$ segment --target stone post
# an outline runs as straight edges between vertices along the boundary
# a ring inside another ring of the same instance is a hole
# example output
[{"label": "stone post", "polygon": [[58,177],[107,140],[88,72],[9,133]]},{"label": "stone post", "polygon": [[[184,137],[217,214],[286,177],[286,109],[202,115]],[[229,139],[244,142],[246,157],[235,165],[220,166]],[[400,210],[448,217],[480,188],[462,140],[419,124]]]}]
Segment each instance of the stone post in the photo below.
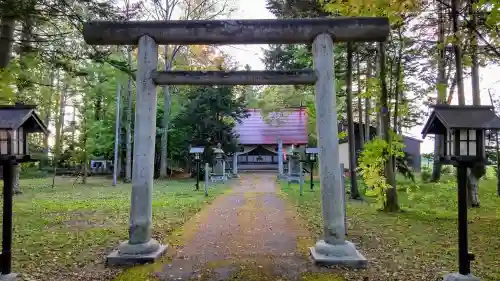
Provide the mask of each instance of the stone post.
[{"label": "stone post", "polygon": [[226,161],[224,160],[222,160],[222,171],[223,169],[222,177],[222,181],[225,182],[226,176]]},{"label": "stone post", "polygon": [[231,162],[233,162],[232,171],[234,176],[237,177],[238,171],[238,157],[237,153],[234,153],[233,157],[233,161]]},{"label": "stone post", "polygon": [[303,162],[300,162],[299,165],[300,170],[299,173],[299,178],[300,192],[301,197],[303,194],[304,175],[303,170]]},{"label": "stone post", "polygon": [[338,123],[337,119],[333,53],[333,40],[329,34],[318,34],[313,43],[313,61],[317,79],[315,86],[318,142],[319,152],[319,168],[324,228],[324,239],[317,242],[315,246],[310,248],[312,256],[316,263],[347,266],[351,267],[362,268],[367,266],[367,260],[359,253],[351,242],[345,241],[344,208],[342,176],[339,162]]},{"label": "stone post", "polygon": [[209,164],[207,163],[205,163],[205,175],[204,179],[205,177],[204,184],[204,190],[205,196],[208,196],[208,192],[209,178]]},{"label": "stone post", "polygon": [[152,198],[156,126],[156,112],[157,100],[156,87],[151,77],[152,72],[157,70],[158,48],[153,38],[146,35],[139,38],[138,55],[138,64],[136,76],[137,93],[134,138],[134,155],[129,234],[129,240],[122,243],[117,250],[111,253],[107,258],[107,264],[131,264],[152,262],[166,252],[166,246],[160,244],[155,240],[151,238],[152,224]]},{"label": "stone post", "polygon": [[286,158],[288,159],[288,177],[291,177],[292,173],[292,162],[293,160],[291,156]]},{"label": "stone post", "polygon": [[342,189],[343,193],[342,197],[344,202],[344,223],[345,235],[347,235],[347,224],[346,207],[346,203],[345,186],[345,177],[344,170],[345,172],[344,164],[342,163],[340,163],[340,167],[342,178],[341,176],[342,185]]},{"label": "stone post", "polygon": [[281,138],[278,138],[278,177],[279,179],[283,178],[284,174],[284,169],[283,164],[284,166],[283,159],[283,143]]}]

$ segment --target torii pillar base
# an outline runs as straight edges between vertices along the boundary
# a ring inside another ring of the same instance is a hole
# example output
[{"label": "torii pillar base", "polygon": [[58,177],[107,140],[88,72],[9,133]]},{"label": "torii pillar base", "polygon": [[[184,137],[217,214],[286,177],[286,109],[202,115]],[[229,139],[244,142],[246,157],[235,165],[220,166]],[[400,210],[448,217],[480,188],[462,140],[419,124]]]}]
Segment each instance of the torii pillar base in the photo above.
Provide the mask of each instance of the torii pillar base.
[{"label": "torii pillar base", "polygon": [[353,268],[368,268],[368,261],[362,254],[358,252],[355,246],[352,242],[346,241],[342,244],[331,244],[327,243],[323,240],[319,240],[314,247],[310,247],[310,252],[313,259],[316,265],[339,265],[348,267]]},{"label": "torii pillar base", "polygon": [[133,245],[128,243],[128,241],[123,242],[120,246],[119,249],[112,252],[107,256],[106,261],[107,265],[130,265],[151,263],[158,259],[166,253],[167,249],[167,245],[158,244],[158,242],[152,239],[148,243]]},{"label": "torii pillar base", "polygon": [[4,274],[6,275],[2,274],[0,276],[0,281],[14,281],[18,280],[17,275],[16,273],[12,273],[8,274]]},{"label": "torii pillar base", "polygon": [[443,280],[446,281],[480,281],[480,279],[470,274],[466,275],[465,275],[458,273],[452,273],[445,275],[445,276]]}]

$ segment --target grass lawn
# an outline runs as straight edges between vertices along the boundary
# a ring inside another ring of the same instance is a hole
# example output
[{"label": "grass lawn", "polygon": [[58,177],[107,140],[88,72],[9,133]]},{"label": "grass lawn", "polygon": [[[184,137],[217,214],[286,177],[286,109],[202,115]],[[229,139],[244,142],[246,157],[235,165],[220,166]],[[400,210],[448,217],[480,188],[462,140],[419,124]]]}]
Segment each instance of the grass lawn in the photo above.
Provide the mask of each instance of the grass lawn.
[{"label": "grass lawn", "polygon": [[[399,193],[399,200],[404,211],[400,213],[386,213],[378,211],[380,207],[373,198],[366,198],[366,202],[357,202],[349,201],[347,206],[348,226],[348,239],[357,244],[359,249],[369,260],[369,269],[360,271],[344,270],[337,271],[347,280],[392,281],[398,280],[407,281],[424,280],[428,281],[441,280],[446,273],[458,271],[457,234],[457,193],[453,180],[444,180],[439,184],[419,183],[408,192],[402,189]],[[481,180],[479,190],[481,207],[469,210],[469,231],[470,251],[476,255],[476,260],[471,263],[472,273],[486,281],[500,281],[500,197],[496,197],[496,179],[489,180]],[[299,196],[299,188],[296,184],[289,187],[283,183],[282,190],[285,195],[295,206],[314,236],[309,243],[313,243],[322,233],[321,207],[319,182],[314,191],[310,191],[307,183],[303,197]],[[407,181],[398,186],[410,185]]]},{"label": "grass lawn", "polygon": [[[13,272],[22,274],[22,280],[109,280],[118,273],[120,269],[105,267],[103,263],[106,254],[118,246],[119,242],[128,238],[128,230],[131,184],[121,184],[112,188],[110,179],[90,177],[87,185],[73,184],[74,178],[57,177],[55,189],[51,188],[52,178],[21,180],[23,194],[14,196]],[[155,181],[153,193],[153,235],[155,239],[165,242],[170,234],[188,219],[225,190],[224,186],[212,187],[209,192],[210,196],[205,198],[202,189],[194,191],[194,181],[186,180],[184,181]]]}]

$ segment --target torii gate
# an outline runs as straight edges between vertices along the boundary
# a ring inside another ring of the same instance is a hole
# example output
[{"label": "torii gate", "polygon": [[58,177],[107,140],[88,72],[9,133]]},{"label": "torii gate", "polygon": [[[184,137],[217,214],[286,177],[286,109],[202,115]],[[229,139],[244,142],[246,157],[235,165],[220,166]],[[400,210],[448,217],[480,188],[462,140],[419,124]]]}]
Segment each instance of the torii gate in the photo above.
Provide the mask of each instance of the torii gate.
[{"label": "torii gate", "polygon": [[[137,94],[135,116],[133,173],[129,236],[129,240],[122,243],[119,248],[107,257],[108,264],[120,264],[141,263],[153,261],[165,252],[166,247],[151,238],[152,222],[152,196],[154,165],[157,99],[156,85],[265,85],[306,84],[315,85],[322,207],[324,226],[324,240],[319,240],[311,250],[311,254],[316,263],[337,264],[354,267],[367,267],[367,262],[351,242],[345,240],[344,210],[342,175],[339,166],[339,160],[333,46],[333,42],[381,42],[387,40],[390,28],[388,19],[363,17],[353,18],[336,18],[306,19],[238,20],[143,21],[123,22],[98,21],[85,23],[83,31],[84,39],[90,45],[138,45],[138,66],[136,76]],[[158,45],[227,44],[309,44],[313,45],[314,70],[264,71],[157,71]]]}]

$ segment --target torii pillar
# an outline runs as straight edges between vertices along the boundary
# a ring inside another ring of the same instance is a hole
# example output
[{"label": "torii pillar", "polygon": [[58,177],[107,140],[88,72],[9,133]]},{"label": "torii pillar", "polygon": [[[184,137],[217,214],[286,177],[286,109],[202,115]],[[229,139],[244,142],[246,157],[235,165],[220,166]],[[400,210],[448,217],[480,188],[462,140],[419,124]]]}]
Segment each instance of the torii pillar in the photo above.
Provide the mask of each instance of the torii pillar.
[{"label": "torii pillar", "polygon": [[152,262],[165,253],[167,246],[159,244],[156,240],[152,239],[152,195],[154,171],[155,138],[156,134],[156,115],[157,101],[156,86],[152,78],[152,73],[157,70],[158,47],[153,38],[146,35],[139,38],[138,49],[138,63],[136,77],[137,89],[135,119],[132,180],[132,188],[129,233],[129,239],[120,244],[117,250],[107,256],[107,263],[113,265],[135,264]]}]

